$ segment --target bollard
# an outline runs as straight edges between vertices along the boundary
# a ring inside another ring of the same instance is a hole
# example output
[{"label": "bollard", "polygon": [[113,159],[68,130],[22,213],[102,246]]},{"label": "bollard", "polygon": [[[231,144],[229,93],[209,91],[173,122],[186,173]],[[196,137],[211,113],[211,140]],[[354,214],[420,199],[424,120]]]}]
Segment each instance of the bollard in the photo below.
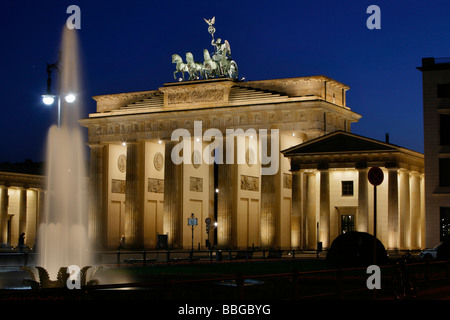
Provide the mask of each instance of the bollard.
[{"label": "bollard", "polygon": [[174,280],[171,278],[165,278],[163,282],[164,282],[164,286],[165,296],[166,299],[171,300],[173,297],[173,285]]},{"label": "bollard", "polygon": [[300,282],[299,278],[299,274],[298,270],[294,270],[292,278],[294,294],[294,299],[297,300],[300,298],[300,289],[299,282]]},{"label": "bollard", "polygon": [[336,288],[337,294],[338,299],[343,299],[343,285],[342,280],[343,282],[342,275],[343,272],[341,268],[338,268],[336,274],[336,282],[337,290]]},{"label": "bollard", "polygon": [[24,257],[24,266],[27,266],[28,262],[28,252],[25,252],[23,253]]},{"label": "bollard", "polygon": [[120,251],[121,250],[117,251],[117,257],[116,264],[119,265],[120,265]]},{"label": "bollard", "polygon": [[425,281],[428,286],[430,284],[429,271],[429,261],[426,261],[425,268]]},{"label": "bollard", "polygon": [[238,274],[236,278],[236,284],[238,288],[239,299],[242,300],[244,300],[244,282],[245,280],[243,275],[242,274]]},{"label": "bollard", "polygon": [[446,280],[449,281],[450,273],[449,275],[450,261],[447,261],[445,264],[445,266]]}]

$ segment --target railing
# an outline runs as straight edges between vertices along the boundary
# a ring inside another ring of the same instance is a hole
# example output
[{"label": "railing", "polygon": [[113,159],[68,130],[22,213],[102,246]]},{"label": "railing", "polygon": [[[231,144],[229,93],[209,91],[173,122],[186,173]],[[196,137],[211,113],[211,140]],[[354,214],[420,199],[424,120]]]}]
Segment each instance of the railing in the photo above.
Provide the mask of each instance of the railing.
[{"label": "railing", "polygon": [[152,250],[130,251],[123,250],[99,252],[96,253],[97,259],[97,263],[102,264],[135,264],[162,263],[187,262],[216,261],[248,260],[253,259],[278,259],[295,258],[307,254],[313,257],[318,255],[315,251],[307,252],[295,249],[289,250],[275,250],[271,249],[265,250],[254,250],[250,249],[248,250],[160,250]]},{"label": "railing", "polygon": [[[81,294],[95,295],[108,294],[123,294],[124,290],[113,290],[123,288],[137,289],[137,288],[150,290],[126,290],[128,297],[138,294],[144,294],[156,299],[181,299],[186,298],[193,299],[200,298],[219,299],[223,298],[240,299],[308,299],[347,298],[366,299],[371,297],[393,299],[393,279],[397,267],[396,263],[381,267],[381,290],[368,290],[366,283],[368,276],[366,268],[344,268],[309,271],[247,275],[235,273],[222,276],[211,276],[197,275],[197,278],[182,278],[166,274],[161,276],[152,276],[153,281],[111,284],[102,284],[86,288]],[[222,261],[244,261],[240,259],[252,259],[252,261],[266,261],[274,258],[273,251],[241,251],[237,250],[215,251],[147,251],[143,250],[139,252],[134,251],[98,252],[104,260],[106,256],[112,258],[111,268],[133,265],[137,267],[152,263],[171,264],[177,265],[181,262],[220,261],[217,256],[218,252],[222,252]],[[450,261],[431,261],[429,262],[416,262],[407,264],[408,271],[413,276],[415,284],[419,284],[422,288],[443,279],[450,283]],[[3,261],[8,258],[15,262],[6,265],[25,265],[30,263],[34,258],[32,253],[1,253],[0,257]],[[275,259],[282,257],[284,261],[300,256],[298,251],[285,250],[276,254]],[[259,263],[254,263],[256,272]],[[310,252],[312,258],[315,252]]]},{"label": "railing", "polygon": [[[269,300],[332,299],[394,299],[393,282],[397,265],[392,264],[381,267],[381,290],[368,290],[366,283],[368,277],[367,268],[344,268],[321,270],[284,273],[251,275],[236,274],[222,277],[206,277],[198,279],[178,279],[166,276],[160,281],[101,285],[90,288],[92,293],[97,293],[109,289],[118,289],[123,288],[134,289],[138,288],[151,290],[132,290],[127,293],[131,295],[144,292],[152,298],[169,299],[261,299]],[[450,282],[450,262],[446,261],[434,261],[436,262],[410,263],[407,267],[414,279],[414,284],[423,288],[429,286],[433,281],[445,279]]]},{"label": "railing", "polygon": [[[293,258],[304,255],[305,251],[292,249],[293,250],[256,250],[251,249],[247,250],[195,250],[191,251],[187,250],[123,250],[96,252],[94,254],[96,264],[112,264],[119,265],[124,264],[145,265],[151,263],[164,263],[187,262],[239,260],[243,259],[247,260],[254,259],[270,259]],[[10,252],[0,252],[0,267],[17,267],[24,266],[35,263],[37,253],[24,251],[25,252],[12,251]],[[306,253],[312,256],[317,254],[312,251]]]}]

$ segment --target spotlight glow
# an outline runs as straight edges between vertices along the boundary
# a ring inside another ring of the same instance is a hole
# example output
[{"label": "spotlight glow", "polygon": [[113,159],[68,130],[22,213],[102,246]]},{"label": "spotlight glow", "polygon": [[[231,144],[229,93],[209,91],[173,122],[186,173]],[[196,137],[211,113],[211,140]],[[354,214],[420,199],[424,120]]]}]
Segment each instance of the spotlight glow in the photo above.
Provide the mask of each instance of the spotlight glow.
[{"label": "spotlight glow", "polygon": [[66,95],[65,98],[66,102],[71,103],[73,103],[76,99],[75,95],[71,93],[70,93]]}]

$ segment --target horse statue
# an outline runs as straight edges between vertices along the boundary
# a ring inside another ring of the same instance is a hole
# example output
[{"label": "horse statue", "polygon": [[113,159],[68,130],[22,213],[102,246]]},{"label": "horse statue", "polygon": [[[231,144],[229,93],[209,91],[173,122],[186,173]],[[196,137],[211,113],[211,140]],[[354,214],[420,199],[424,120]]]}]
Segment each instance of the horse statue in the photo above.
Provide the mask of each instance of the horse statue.
[{"label": "horse statue", "polygon": [[176,69],[174,73],[174,77],[175,81],[177,79],[176,74],[179,72],[183,73],[182,74],[183,82],[185,79],[184,72],[189,72],[188,65],[184,63],[183,62],[182,58],[177,54],[173,54],[172,57],[172,63],[176,63]]},{"label": "horse statue", "polygon": [[192,53],[187,51],[186,55],[186,59],[189,76],[189,80],[195,80],[200,78],[204,73],[204,69],[203,64],[194,61],[194,58]]},{"label": "horse statue", "polygon": [[204,73],[205,79],[212,78],[213,78],[219,74],[219,64],[213,60],[210,56],[209,51],[206,49],[203,50],[204,54],[204,63],[203,61]]}]

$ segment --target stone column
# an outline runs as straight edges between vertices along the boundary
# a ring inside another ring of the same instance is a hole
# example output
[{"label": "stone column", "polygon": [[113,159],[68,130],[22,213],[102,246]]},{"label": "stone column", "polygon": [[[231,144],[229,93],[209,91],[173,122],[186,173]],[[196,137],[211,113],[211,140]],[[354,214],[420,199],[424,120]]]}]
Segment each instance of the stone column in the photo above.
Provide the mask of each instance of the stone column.
[{"label": "stone column", "polygon": [[305,239],[306,241],[305,245],[305,249],[316,249],[316,244],[317,240],[316,233],[317,226],[316,211],[316,177],[314,172],[305,172],[305,197],[306,197],[304,205],[305,210],[305,219],[306,235]]},{"label": "stone column", "polygon": [[410,241],[411,234],[410,221],[410,188],[409,173],[405,169],[400,172],[400,227],[399,231],[400,237],[400,249],[409,249],[411,244]]},{"label": "stone column", "polygon": [[[217,228],[218,242],[219,247],[224,248],[230,248],[235,245],[234,241],[235,233],[233,233],[233,211],[236,210],[236,201],[235,197],[237,184],[235,175],[236,173],[236,164],[232,164],[227,163],[226,153],[226,149],[225,147],[217,151],[222,153],[223,164],[218,164],[218,187],[219,191],[218,195],[217,216],[218,224]],[[224,140],[223,146],[227,145],[225,140]],[[232,162],[236,163],[236,161]]]},{"label": "stone column", "polygon": [[38,192],[35,188],[26,190],[27,194],[26,226],[26,232],[25,230],[26,238],[25,244],[30,247],[34,246],[37,233],[37,229],[38,207],[39,204],[38,199]]},{"label": "stone column", "polygon": [[364,232],[368,232],[368,202],[369,204],[368,195],[368,179],[367,175],[369,170],[366,168],[364,169],[358,169],[358,206],[357,227],[357,231]]},{"label": "stone column", "polygon": [[[94,145],[90,145],[90,166],[89,189],[89,218],[88,229],[89,239],[95,248],[102,248],[106,245],[105,240],[105,226],[106,220],[104,216],[104,196],[105,192],[104,177],[104,166],[103,168],[104,160],[104,151],[106,146],[98,144]],[[44,211],[40,211],[41,214]]]},{"label": "stone column", "polygon": [[418,172],[410,172],[410,179],[411,185],[410,194],[411,204],[410,202],[411,216],[411,249],[419,249],[421,241],[421,206],[420,183],[420,176]]},{"label": "stone column", "polygon": [[291,244],[292,248],[301,248],[301,237],[302,223],[301,218],[302,214],[301,189],[301,171],[296,171],[292,173],[292,195],[291,202],[292,200],[291,223]]},{"label": "stone column", "polygon": [[[277,174],[271,175],[261,175],[261,247],[276,247],[277,233],[277,224],[278,200],[279,194],[277,189],[280,169]],[[269,133],[264,141],[260,143],[267,145],[267,150],[271,150],[271,137]]]},{"label": "stone column", "polygon": [[319,241],[323,243],[323,248],[327,248],[331,245],[330,240],[330,197],[329,174],[329,170],[320,170],[320,210]]},{"label": "stone column", "polygon": [[6,246],[7,244],[7,234],[8,212],[8,187],[4,186],[1,186],[0,189],[0,245],[2,246]]},{"label": "stone column", "polygon": [[179,142],[169,141],[165,141],[165,153],[164,157],[165,161],[164,166],[164,231],[168,236],[168,244],[174,247],[178,247],[182,245],[182,187],[182,164],[177,165],[173,163],[171,156],[172,148]]},{"label": "stone column", "polygon": [[142,248],[143,244],[143,234],[142,230],[143,226],[143,170],[143,163],[141,157],[143,156],[142,145],[141,143],[133,142],[127,144],[126,178],[125,195],[125,247],[131,249]]},{"label": "stone column", "polygon": [[18,227],[19,234],[26,232],[27,216],[27,189],[25,188],[20,188],[19,191],[19,229]]},{"label": "stone column", "polygon": [[45,207],[45,205],[46,191],[42,189],[37,189],[37,209],[36,218],[37,232],[38,230],[43,218]]},{"label": "stone column", "polygon": [[393,168],[389,168],[388,171],[388,249],[399,249],[399,211],[398,188],[398,169]]}]

